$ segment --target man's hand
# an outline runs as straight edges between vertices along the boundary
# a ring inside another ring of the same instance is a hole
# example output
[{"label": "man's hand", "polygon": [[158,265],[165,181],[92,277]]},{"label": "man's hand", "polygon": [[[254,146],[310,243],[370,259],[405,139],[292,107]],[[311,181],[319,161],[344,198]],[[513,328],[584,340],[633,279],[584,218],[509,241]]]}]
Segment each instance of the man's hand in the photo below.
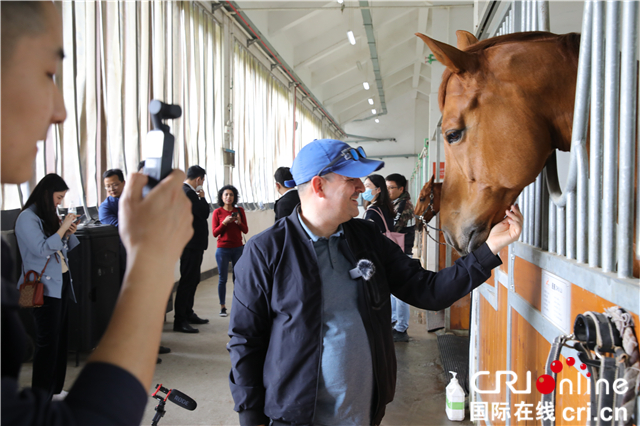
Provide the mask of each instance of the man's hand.
[{"label": "man's hand", "polygon": [[202,189],[198,191],[197,190],[197,194],[199,198],[204,198],[205,196],[204,190]]},{"label": "man's hand", "polygon": [[164,270],[168,268],[172,272],[175,264],[181,255],[186,244],[193,235],[191,203],[182,189],[182,183],[185,177],[183,171],[175,170],[158,184],[146,197],[142,198],[142,190],[148,180],[147,176],[139,173],[132,173],[129,177],[119,204],[119,230],[129,258],[142,257],[150,269]]},{"label": "man's hand", "polygon": [[506,218],[492,228],[486,242],[489,247],[494,254],[498,254],[502,249],[518,239],[522,230],[523,217],[518,205],[516,204],[511,206],[510,210],[506,210]]}]

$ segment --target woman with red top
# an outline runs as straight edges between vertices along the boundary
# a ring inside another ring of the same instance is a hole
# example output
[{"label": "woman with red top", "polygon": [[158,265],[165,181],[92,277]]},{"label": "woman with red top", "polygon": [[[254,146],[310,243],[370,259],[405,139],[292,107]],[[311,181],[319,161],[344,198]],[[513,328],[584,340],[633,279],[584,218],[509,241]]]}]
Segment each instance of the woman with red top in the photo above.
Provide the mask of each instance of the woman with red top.
[{"label": "woman with red top", "polygon": [[228,316],[225,304],[226,290],[226,284],[228,276],[228,270],[229,262],[234,266],[242,254],[244,246],[243,244],[242,233],[248,233],[248,228],[244,209],[240,207],[235,207],[238,199],[238,191],[233,185],[226,185],[219,190],[218,195],[218,205],[222,206],[213,211],[213,236],[217,238],[217,249],[215,254],[219,272],[219,279],[218,290],[221,308],[219,316],[224,317]]}]

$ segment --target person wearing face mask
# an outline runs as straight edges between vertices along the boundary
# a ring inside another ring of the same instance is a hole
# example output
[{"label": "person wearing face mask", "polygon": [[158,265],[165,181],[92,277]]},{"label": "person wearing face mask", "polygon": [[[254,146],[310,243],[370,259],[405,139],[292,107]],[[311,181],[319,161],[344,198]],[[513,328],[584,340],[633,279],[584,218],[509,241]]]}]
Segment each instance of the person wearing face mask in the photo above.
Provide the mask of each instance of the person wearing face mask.
[{"label": "person wearing face mask", "polygon": [[382,234],[388,230],[393,230],[393,209],[386,186],[384,177],[376,174],[371,174],[364,179],[364,183],[365,191],[362,195],[363,199],[368,203],[363,219],[373,221],[376,225]]},{"label": "person wearing face mask", "polygon": [[18,289],[24,281],[25,271],[33,270],[42,275],[42,281],[44,285],[44,305],[32,311],[36,327],[35,350],[33,364],[32,387],[42,389],[55,399],[62,398],[67,394],[63,390],[66,372],[67,358],[68,312],[67,308],[69,299],[76,302],[67,261],[67,253],[78,245],[79,241],[75,235],[77,215],[67,214],[62,222],[58,217],[56,209],[62,202],[69,188],[60,175],[52,173],[45,176],[33,190],[16,222],[15,233],[23,263],[23,267],[18,283]]},{"label": "person wearing face mask", "polygon": [[193,165],[187,171],[187,179],[182,188],[192,204],[193,224],[194,235],[186,246],[180,259],[180,279],[176,293],[174,320],[174,331],[186,333],[197,333],[200,331],[190,324],[206,324],[210,320],[201,318],[193,310],[195,294],[199,283],[204,252],[208,247],[208,219],[210,212],[209,204],[206,200],[202,185],[203,185],[206,172],[201,166]]}]

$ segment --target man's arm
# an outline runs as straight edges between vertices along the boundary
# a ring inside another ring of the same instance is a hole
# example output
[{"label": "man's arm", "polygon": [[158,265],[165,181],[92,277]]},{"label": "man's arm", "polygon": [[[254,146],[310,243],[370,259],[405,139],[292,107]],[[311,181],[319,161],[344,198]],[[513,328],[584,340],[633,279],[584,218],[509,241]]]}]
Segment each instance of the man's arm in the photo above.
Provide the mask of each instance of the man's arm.
[{"label": "man's arm", "polygon": [[491,276],[491,270],[502,263],[497,254],[500,250],[518,239],[522,229],[522,216],[518,207],[514,206],[511,211],[506,212],[507,216],[504,220],[492,228],[486,243],[470,254],[459,259],[451,266],[436,273],[422,269],[418,260],[410,259],[394,244],[390,240],[382,241],[387,277],[392,293],[402,300],[419,308],[437,311],[446,308],[486,281]]},{"label": "man's arm", "polygon": [[118,227],[118,210],[113,204],[109,203],[108,197],[99,207],[99,219],[101,223],[106,224],[112,225]]},{"label": "man's arm", "polygon": [[264,415],[265,392],[263,381],[263,369],[269,342],[271,324],[268,306],[268,296],[266,291],[272,279],[266,262],[262,254],[251,239],[235,267],[236,275],[229,329],[230,341],[227,346],[230,355],[232,366],[229,378],[230,389],[235,403],[234,410],[239,412],[240,425],[256,425],[269,424],[269,419]]}]

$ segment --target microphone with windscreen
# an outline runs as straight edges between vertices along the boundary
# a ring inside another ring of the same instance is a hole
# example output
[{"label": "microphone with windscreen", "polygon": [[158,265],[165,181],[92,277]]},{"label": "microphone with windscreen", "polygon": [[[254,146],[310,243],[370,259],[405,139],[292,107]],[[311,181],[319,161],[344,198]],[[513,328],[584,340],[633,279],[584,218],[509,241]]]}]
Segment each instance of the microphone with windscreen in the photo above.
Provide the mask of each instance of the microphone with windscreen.
[{"label": "microphone with windscreen", "polygon": [[[166,413],[165,409],[166,401],[168,400],[177,405],[185,409],[192,411],[197,407],[196,401],[190,397],[176,389],[167,389],[160,384],[156,386],[155,392],[151,396],[159,401],[159,402],[155,409],[156,412],[152,421],[152,426],[157,426],[159,421],[164,415]],[[165,397],[158,393],[163,393],[167,395]]]},{"label": "microphone with windscreen", "polygon": [[195,400],[181,392],[176,389],[171,389],[167,395],[167,399],[175,404],[180,406],[185,409],[192,411],[198,406]]}]

